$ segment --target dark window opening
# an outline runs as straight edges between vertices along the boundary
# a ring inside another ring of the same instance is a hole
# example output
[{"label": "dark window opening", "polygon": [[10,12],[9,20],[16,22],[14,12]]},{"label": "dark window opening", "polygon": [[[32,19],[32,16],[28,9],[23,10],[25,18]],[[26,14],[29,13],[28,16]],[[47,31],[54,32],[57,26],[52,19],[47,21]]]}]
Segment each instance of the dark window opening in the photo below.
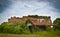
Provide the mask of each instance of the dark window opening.
[{"label": "dark window opening", "polygon": [[37,30],[46,30],[46,26],[37,26]]}]

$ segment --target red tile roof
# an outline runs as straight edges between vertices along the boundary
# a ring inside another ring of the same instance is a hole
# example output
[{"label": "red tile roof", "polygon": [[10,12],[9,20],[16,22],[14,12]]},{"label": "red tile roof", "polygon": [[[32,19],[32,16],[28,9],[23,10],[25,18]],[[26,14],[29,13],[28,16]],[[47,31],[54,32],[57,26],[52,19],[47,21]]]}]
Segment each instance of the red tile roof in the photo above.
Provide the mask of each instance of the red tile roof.
[{"label": "red tile roof", "polygon": [[10,23],[13,23],[13,21],[19,22],[24,21],[28,21],[26,20],[30,19],[34,26],[35,25],[52,25],[52,22],[50,18],[48,19],[40,18],[36,18],[25,16],[23,18],[15,17],[11,17],[9,20]]},{"label": "red tile roof", "polygon": [[52,25],[52,21],[50,19],[46,20],[41,20],[43,21],[39,20],[38,22],[38,19],[34,20],[34,19],[30,21],[34,24],[32,25]]}]

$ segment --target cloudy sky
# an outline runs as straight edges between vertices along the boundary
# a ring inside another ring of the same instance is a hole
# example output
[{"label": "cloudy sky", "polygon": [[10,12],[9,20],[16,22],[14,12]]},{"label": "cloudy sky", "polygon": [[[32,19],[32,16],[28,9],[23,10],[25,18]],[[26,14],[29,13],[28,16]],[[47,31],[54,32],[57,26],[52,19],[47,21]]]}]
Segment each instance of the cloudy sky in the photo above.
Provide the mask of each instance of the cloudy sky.
[{"label": "cloudy sky", "polygon": [[57,18],[60,18],[60,0],[0,0],[0,23],[7,21],[8,21],[8,17],[9,18],[12,16],[17,16],[17,17],[31,15],[36,15],[34,14],[41,16],[51,16],[52,21],[53,20]]}]

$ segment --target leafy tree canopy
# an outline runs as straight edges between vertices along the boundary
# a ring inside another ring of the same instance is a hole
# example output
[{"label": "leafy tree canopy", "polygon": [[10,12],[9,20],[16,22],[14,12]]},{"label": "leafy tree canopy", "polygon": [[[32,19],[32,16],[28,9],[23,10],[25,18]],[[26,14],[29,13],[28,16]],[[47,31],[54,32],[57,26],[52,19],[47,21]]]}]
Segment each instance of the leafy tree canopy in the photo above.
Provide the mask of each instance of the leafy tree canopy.
[{"label": "leafy tree canopy", "polygon": [[53,24],[56,25],[60,25],[60,18],[55,18],[57,19],[53,21]]},{"label": "leafy tree canopy", "polygon": [[56,18],[56,21],[55,19],[53,23],[54,25],[54,30],[60,30],[60,18]]}]

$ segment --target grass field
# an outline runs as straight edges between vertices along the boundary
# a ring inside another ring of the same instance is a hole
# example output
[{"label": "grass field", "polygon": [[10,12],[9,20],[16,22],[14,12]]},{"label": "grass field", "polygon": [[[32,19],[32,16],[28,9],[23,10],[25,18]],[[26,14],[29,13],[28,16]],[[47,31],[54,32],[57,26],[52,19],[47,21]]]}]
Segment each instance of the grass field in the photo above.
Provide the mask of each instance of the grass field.
[{"label": "grass field", "polygon": [[28,34],[10,34],[4,33],[0,33],[0,37],[60,37],[60,33],[56,31],[42,31],[38,32],[31,34],[32,33]]}]

